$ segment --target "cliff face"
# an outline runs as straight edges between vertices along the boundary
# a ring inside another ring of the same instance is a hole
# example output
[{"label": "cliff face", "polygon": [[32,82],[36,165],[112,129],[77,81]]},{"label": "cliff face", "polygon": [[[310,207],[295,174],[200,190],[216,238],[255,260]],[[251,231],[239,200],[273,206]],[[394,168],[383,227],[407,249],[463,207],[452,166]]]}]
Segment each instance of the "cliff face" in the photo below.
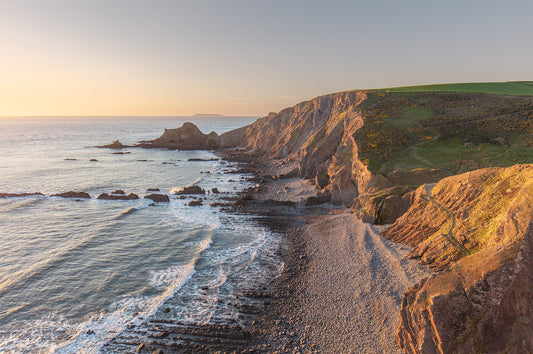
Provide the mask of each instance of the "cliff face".
[{"label": "cliff face", "polygon": [[[389,239],[412,246],[411,255],[438,272],[409,289],[403,300],[397,339],[402,349],[414,353],[482,352],[533,352],[533,165],[513,165],[517,162],[533,163],[533,100],[529,98],[506,98],[482,95],[433,94],[393,95],[359,92],[346,92],[316,98],[263,118],[251,125],[221,136],[222,146],[231,147],[238,146],[267,157],[297,162],[299,176],[312,180],[331,195],[333,203],[349,206],[365,221],[375,223],[394,223],[383,235]],[[514,167],[478,169],[496,164]]]},{"label": "cliff face", "polygon": [[331,193],[331,203],[353,207],[365,221],[375,222],[379,209],[383,209],[384,204],[403,205],[398,208],[389,208],[390,212],[383,213],[380,221],[391,222],[409,206],[408,198],[402,204],[398,195],[385,203],[384,198],[402,191],[405,192],[405,188],[386,190],[396,185],[380,174],[370,174],[365,163],[359,159],[358,145],[355,138],[355,132],[365,124],[359,105],[368,98],[365,92],[352,91],[318,97],[277,113],[272,113],[249,126],[221,135],[222,147],[240,146],[251,152],[260,154],[270,158],[283,159],[287,161],[296,161],[299,167],[297,172],[301,177],[312,180],[326,192]]},{"label": "cliff face", "polygon": [[293,173],[310,180],[330,195],[332,203],[349,207],[364,221],[380,224],[392,223],[412,205],[415,188],[425,183],[434,183],[449,175],[494,165],[508,166],[518,163],[533,163],[533,97],[505,97],[480,94],[432,93],[395,93],[350,91],[321,96],[259,119],[251,125],[219,135],[212,132],[208,135],[201,133],[194,125],[187,123],[180,128],[166,130],[163,136],[150,142],[144,142],[139,146],[178,149],[211,149],[240,147],[250,152],[292,163],[299,167]]},{"label": "cliff face", "polygon": [[519,163],[533,163],[533,97],[507,97],[478,94],[434,93],[412,93],[406,94],[351,91],[321,96],[259,119],[249,126],[220,135],[220,147],[241,147],[265,157],[297,162],[299,176],[314,181],[318,187],[331,194],[333,203],[351,207],[364,221],[381,224],[392,223],[408,209],[412,203],[415,189],[423,183],[435,183],[447,176],[493,165],[509,166]]},{"label": "cliff face", "polygon": [[333,203],[351,206],[357,196],[363,192],[370,179],[371,175],[357,157],[357,146],[353,138],[354,132],[364,124],[358,105],[367,98],[365,93],[353,91],[318,97],[286,109],[276,114],[272,113],[249,126],[222,135],[223,146],[233,146],[238,144],[250,151],[272,158],[298,162],[299,168],[298,173],[301,177],[315,181],[318,186],[325,189],[331,193]]},{"label": "cliff face", "polygon": [[[482,352],[533,352],[533,164],[533,129],[533,98],[453,93],[393,93],[352,91],[318,97],[262,118],[250,125],[218,136],[214,133],[206,135],[188,125],[166,132],[162,137],[151,142],[148,147],[191,148],[241,148],[269,159],[278,159],[299,167],[292,173],[312,181],[331,196],[332,203],[349,207],[365,222],[393,224],[383,235],[392,240],[412,246],[411,256],[438,272],[409,289],[403,300],[397,339],[402,349],[414,353]],[[505,168],[483,168],[489,166],[513,166]]]},{"label": "cliff face", "polygon": [[439,272],[408,290],[403,300],[397,339],[404,350],[415,353],[479,352],[531,352],[533,348],[533,244],[533,165],[517,165],[512,167],[483,169],[443,179],[431,189],[424,186],[417,190],[412,207],[382,235],[387,238],[413,246],[411,255]]}]

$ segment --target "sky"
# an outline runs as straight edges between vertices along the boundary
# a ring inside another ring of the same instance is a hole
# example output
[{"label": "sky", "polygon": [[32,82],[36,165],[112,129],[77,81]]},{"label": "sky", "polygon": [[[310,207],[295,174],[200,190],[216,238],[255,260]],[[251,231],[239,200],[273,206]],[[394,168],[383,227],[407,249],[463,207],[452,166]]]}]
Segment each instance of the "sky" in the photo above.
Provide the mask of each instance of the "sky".
[{"label": "sky", "polygon": [[533,80],[533,0],[449,0],[445,1],[421,0],[324,1],[304,0],[168,0],[0,0],[0,116],[27,115],[105,115],[168,116],[214,113],[228,115],[262,116],[320,95],[339,91],[440,83]]}]

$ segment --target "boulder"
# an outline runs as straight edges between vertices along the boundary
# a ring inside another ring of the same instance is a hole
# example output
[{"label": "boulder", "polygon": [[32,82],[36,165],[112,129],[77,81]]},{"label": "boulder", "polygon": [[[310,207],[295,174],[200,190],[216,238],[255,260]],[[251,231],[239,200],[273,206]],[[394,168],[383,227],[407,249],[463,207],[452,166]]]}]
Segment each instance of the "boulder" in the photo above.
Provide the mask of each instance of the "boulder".
[{"label": "boulder", "polygon": [[102,200],[134,200],[139,199],[138,195],[131,193],[128,195],[123,194],[125,193],[119,194],[112,194],[110,195],[106,193],[101,193],[97,198],[97,199]]},{"label": "boulder", "polygon": [[204,194],[206,193],[205,190],[198,186],[187,186],[189,187],[185,187],[181,190],[174,193],[178,195],[191,194]]},{"label": "boulder", "polygon": [[308,197],[305,202],[305,206],[312,206],[327,203],[331,200],[331,195],[329,194],[318,194],[320,195],[312,196]]},{"label": "boulder", "polygon": [[116,149],[120,149],[128,147],[129,146],[124,145],[118,140],[117,140],[112,143],[107,145],[97,146],[99,148],[107,148]]},{"label": "boulder", "polygon": [[112,194],[124,194],[126,193],[122,190],[116,190],[112,192],[110,193]]},{"label": "boulder", "polygon": [[168,196],[169,195],[161,194],[152,194],[144,196],[145,199],[150,199],[154,201],[155,202],[169,202],[170,200]]},{"label": "boulder", "polygon": [[53,195],[54,196],[65,198],[81,198],[90,199],[91,197],[88,193],[84,192],[80,192],[68,191],[70,192],[66,192]]},{"label": "boulder", "polygon": [[43,196],[43,194],[41,193],[0,193],[0,198],[5,198],[20,197],[33,196],[40,195],[38,196]]},{"label": "boulder", "polygon": [[190,158],[186,161],[198,162],[199,161],[217,161],[220,159],[218,158],[211,158],[207,159],[199,158]]},{"label": "boulder", "polygon": [[147,189],[147,192],[158,192],[161,190],[158,188],[151,188]]},{"label": "boulder", "polygon": [[188,203],[189,206],[199,206],[203,205],[203,201],[201,198],[197,200],[193,200]]},{"label": "boulder", "polygon": [[218,187],[217,189],[216,187],[212,189],[212,193],[217,194],[221,193],[220,192],[218,189]]}]

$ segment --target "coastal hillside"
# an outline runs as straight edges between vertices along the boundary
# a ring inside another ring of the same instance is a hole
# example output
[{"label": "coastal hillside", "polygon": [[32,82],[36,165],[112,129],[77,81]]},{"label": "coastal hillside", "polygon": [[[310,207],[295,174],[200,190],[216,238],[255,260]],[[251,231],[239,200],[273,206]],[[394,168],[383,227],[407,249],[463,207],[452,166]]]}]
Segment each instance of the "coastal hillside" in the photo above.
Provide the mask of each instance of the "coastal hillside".
[{"label": "coastal hillside", "polygon": [[413,191],[423,183],[434,183],[445,177],[481,168],[497,166],[505,167],[520,163],[533,163],[533,97],[492,95],[481,93],[352,91],[321,96],[262,118],[249,126],[221,135],[220,140],[223,147],[241,147],[251,152],[271,158],[281,159],[297,168],[296,173],[304,178],[313,180],[318,187],[331,194],[331,202],[351,207],[365,221],[381,224],[394,222],[412,203]]},{"label": "coastal hillside", "polygon": [[493,94],[473,91],[494,89],[529,90],[528,84],[513,85],[502,85],[486,87],[465,85],[450,93],[438,86],[415,92],[397,89],[344,92],[321,96],[259,119],[251,125],[217,136],[212,133],[208,136],[189,126],[166,131],[162,137],[147,144],[156,147],[180,148],[195,140],[209,141],[208,148],[229,148],[278,162],[284,168],[278,177],[299,176],[312,181],[332,203],[349,207],[364,221],[375,224],[392,224],[382,235],[391,240],[411,246],[410,256],[437,272],[409,289],[403,298],[397,341],[403,350],[413,353],[484,352],[527,352],[533,350],[530,334],[533,330],[533,278],[532,239],[533,221],[533,95]]},{"label": "coastal hillside", "polygon": [[443,179],[434,186],[423,186],[418,189],[413,206],[387,230],[381,236],[412,246],[409,257],[420,259],[422,263],[436,270],[435,274],[409,289],[403,300],[397,339],[401,347],[413,353],[481,352],[486,353],[500,352],[513,353],[530,352],[533,347],[533,246],[533,165],[517,165],[507,168],[494,168],[482,169]]},{"label": "coastal hillside", "polygon": [[332,203],[349,207],[364,221],[379,224],[392,223],[412,205],[414,189],[425,183],[434,183],[445,177],[487,167],[507,167],[516,164],[533,163],[533,96],[498,95],[483,93],[438,91],[443,87],[467,90],[506,90],[510,92],[522,92],[530,87],[524,83],[495,83],[427,86],[424,92],[389,92],[385,90],[351,91],[320,96],[259,119],[251,125],[219,135],[213,132],[205,135],[190,123],[176,129],[167,129],[161,137],[150,142],[142,142],[138,146],[179,149],[193,149],[242,148],[250,153],[281,161],[287,166],[285,173],[311,180],[325,193],[330,195]]},{"label": "coastal hillside", "polygon": [[488,352],[526,352],[533,347],[530,334],[533,330],[532,278],[533,178],[533,98],[526,96],[507,96],[478,93],[436,92],[357,92],[353,91],[319,97],[261,119],[249,126],[222,136],[225,146],[240,146],[251,152],[283,161],[296,168],[300,176],[314,181],[318,187],[331,194],[332,202],[349,206],[365,221],[375,223],[394,223],[382,236],[413,247],[409,255],[438,272],[414,286],[404,295],[397,335],[397,342],[403,350],[413,353]]}]

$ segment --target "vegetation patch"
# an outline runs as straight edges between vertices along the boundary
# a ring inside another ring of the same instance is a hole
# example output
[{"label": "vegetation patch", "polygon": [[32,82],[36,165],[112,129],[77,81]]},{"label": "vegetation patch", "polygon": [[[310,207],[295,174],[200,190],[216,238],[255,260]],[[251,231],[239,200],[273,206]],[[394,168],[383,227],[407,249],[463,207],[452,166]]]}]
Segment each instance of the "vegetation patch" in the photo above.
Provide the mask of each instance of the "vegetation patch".
[{"label": "vegetation patch", "polygon": [[455,92],[478,93],[482,93],[500,95],[533,95],[533,81],[517,81],[515,82],[499,82],[477,83],[464,83],[442,84],[417,86],[399,87],[375,90],[378,92]]},{"label": "vegetation patch", "polygon": [[354,136],[358,144],[360,159],[366,163],[371,172],[384,174],[397,169],[432,168],[441,169],[451,175],[484,167],[501,166],[505,167],[518,163],[533,163],[533,97],[514,97],[467,93],[425,92],[410,93],[398,92],[390,93],[370,91],[367,100],[360,106],[365,125],[357,131]]}]

